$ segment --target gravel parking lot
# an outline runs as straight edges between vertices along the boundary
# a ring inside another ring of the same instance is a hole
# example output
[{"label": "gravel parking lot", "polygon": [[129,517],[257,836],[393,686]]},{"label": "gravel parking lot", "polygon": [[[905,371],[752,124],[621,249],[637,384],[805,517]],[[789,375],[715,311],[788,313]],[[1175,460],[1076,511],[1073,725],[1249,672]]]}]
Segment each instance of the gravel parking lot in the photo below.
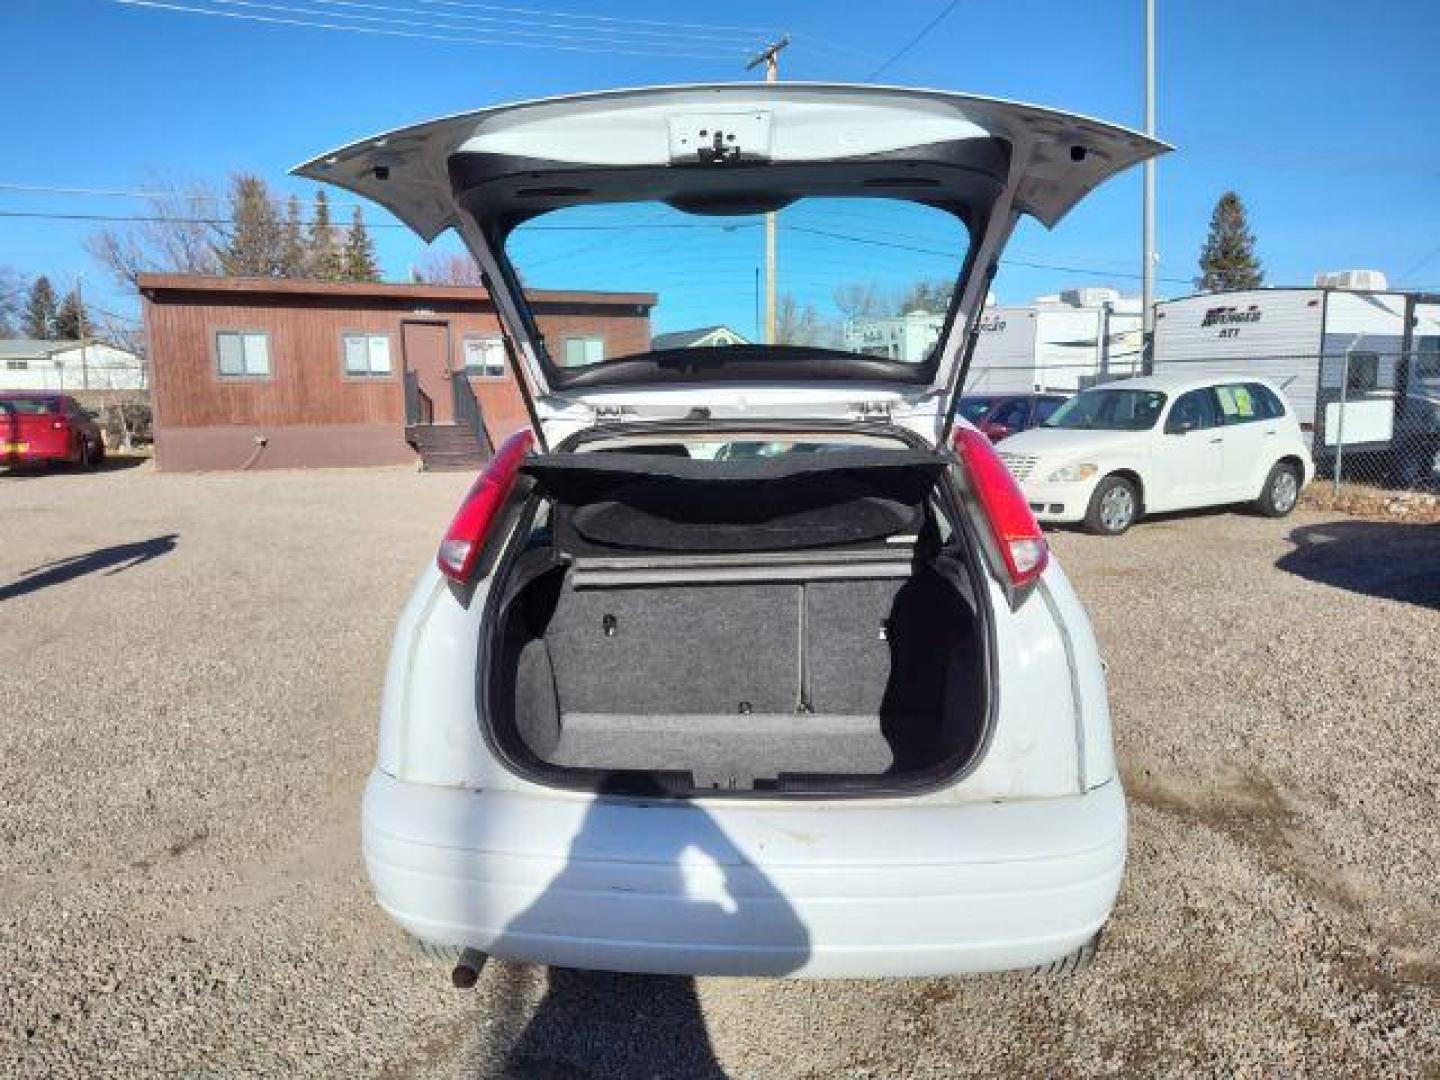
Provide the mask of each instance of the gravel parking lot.
[{"label": "gravel parking lot", "polygon": [[490,965],[475,992],[451,990],[445,969],[416,955],[370,902],[357,852],[358,799],[370,762],[382,664],[393,616],[469,478],[398,470],[171,476],[143,467],[86,475],[0,476],[0,1000],[0,1074],[238,1074],[795,1077],[1133,1073],[1427,1074],[1440,1069],[1440,790],[1440,527],[1300,513],[1286,522],[1212,513],[1145,523],[1118,541],[1060,532],[1053,541],[1088,605],[1108,657],[1117,744],[1132,802],[1131,867],[1105,947],[1091,972],[1068,982],[1023,977],[842,983],[637,978]]}]

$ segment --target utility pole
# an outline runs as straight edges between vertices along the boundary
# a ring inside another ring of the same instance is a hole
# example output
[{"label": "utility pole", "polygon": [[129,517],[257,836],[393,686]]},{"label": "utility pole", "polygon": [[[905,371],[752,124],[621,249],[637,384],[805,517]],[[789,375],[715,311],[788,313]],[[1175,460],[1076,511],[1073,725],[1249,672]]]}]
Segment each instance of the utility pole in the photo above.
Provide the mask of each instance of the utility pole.
[{"label": "utility pole", "polygon": [[[1155,198],[1156,164],[1152,156],[1143,163],[1143,231],[1142,300],[1144,347],[1148,352],[1153,349],[1156,253],[1155,248]],[[1145,0],[1145,97],[1144,120],[1145,134],[1153,138],[1155,134],[1155,82],[1156,0]]]},{"label": "utility pole", "polygon": [[[766,344],[775,344],[777,300],[776,289],[777,239],[777,216],[773,211],[766,214],[765,225],[766,265],[765,337]],[[770,44],[746,65],[746,70],[752,70],[763,63],[766,70],[765,79],[767,83],[777,82],[779,77],[778,58],[780,52],[790,44],[789,35],[785,35]]]}]

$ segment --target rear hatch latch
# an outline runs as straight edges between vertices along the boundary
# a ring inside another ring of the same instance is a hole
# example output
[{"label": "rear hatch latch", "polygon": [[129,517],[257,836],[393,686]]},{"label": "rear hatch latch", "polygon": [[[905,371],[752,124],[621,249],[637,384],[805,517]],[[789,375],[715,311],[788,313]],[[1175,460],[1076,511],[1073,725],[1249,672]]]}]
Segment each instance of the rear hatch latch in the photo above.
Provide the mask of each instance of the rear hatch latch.
[{"label": "rear hatch latch", "polygon": [[633,405],[620,403],[612,404],[595,404],[591,406],[596,423],[608,423],[623,422],[628,419],[634,419],[638,414],[639,410]]},{"label": "rear hatch latch", "polygon": [[854,414],[857,419],[863,422],[888,423],[891,419],[892,413],[892,402],[883,401],[863,401],[854,403],[853,408]]}]

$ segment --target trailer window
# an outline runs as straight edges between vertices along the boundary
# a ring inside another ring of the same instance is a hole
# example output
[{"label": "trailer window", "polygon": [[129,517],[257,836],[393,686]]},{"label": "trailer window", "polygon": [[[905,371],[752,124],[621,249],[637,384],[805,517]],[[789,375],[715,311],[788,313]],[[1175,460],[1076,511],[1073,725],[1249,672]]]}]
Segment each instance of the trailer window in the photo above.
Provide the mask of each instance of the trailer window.
[{"label": "trailer window", "polygon": [[1354,352],[1349,355],[1348,364],[1347,391],[1352,392],[1366,392],[1376,390],[1379,384],[1379,355],[1372,352]]}]

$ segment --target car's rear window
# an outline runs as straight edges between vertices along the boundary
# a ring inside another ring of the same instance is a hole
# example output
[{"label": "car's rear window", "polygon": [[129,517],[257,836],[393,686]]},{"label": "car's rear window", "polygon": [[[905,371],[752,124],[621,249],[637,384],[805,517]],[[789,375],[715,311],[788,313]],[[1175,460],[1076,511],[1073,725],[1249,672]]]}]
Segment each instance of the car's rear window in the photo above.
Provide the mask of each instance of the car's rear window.
[{"label": "car's rear window", "polygon": [[2,398],[0,402],[0,410],[29,415],[45,415],[56,411],[56,404],[52,399],[36,398]]},{"label": "car's rear window", "polygon": [[986,416],[995,404],[995,399],[989,398],[962,398],[960,403],[959,410],[962,417],[968,421],[975,422]]},{"label": "car's rear window", "polygon": [[773,336],[766,308],[767,216],[759,212],[690,212],[657,202],[581,204],[545,213],[518,225],[506,241],[506,251],[526,289],[615,290],[654,294],[649,334],[568,319],[565,330],[546,332],[546,347],[560,368],[587,368],[644,354],[690,350],[740,353],[766,341],[810,350],[814,359],[872,357],[918,367],[927,362],[943,331],[956,282],[971,242],[961,218],[934,206],[892,198],[820,197],[799,200],[773,213],[776,273]]}]

